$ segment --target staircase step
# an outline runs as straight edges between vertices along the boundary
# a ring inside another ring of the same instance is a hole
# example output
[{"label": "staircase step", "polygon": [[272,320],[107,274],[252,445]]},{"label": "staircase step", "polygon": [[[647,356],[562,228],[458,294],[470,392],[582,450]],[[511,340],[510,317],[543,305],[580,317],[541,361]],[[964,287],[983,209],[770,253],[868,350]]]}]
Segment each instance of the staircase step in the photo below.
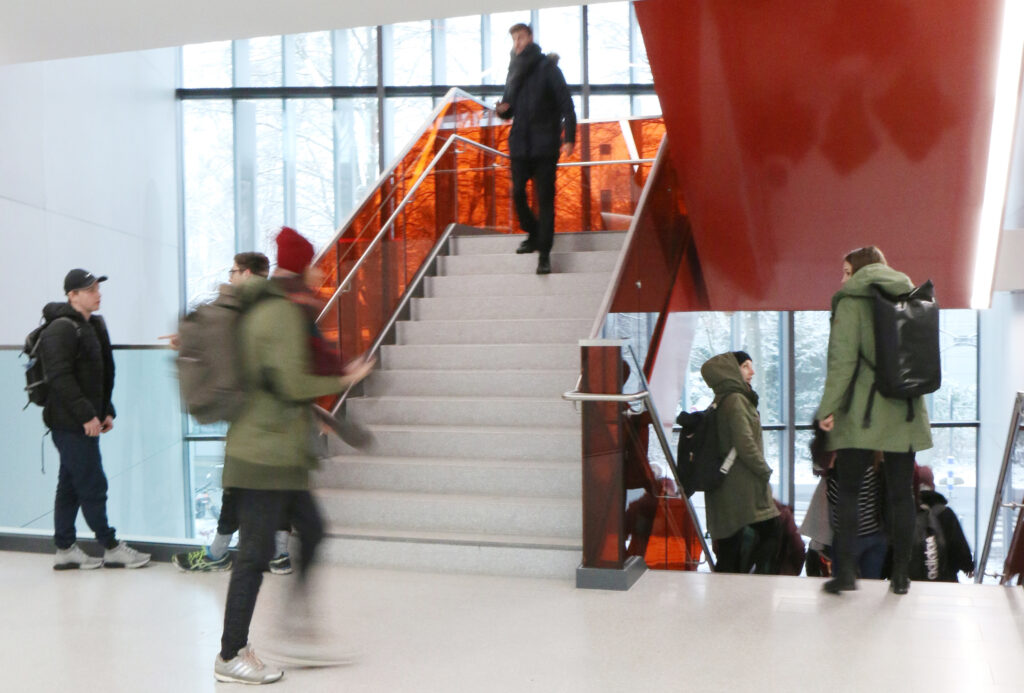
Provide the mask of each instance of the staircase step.
[{"label": "staircase step", "polygon": [[375,457],[364,455],[341,455],[323,461],[315,477],[316,487],[414,493],[443,494],[469,494],[549,497],[554,498],[580,498],[581,472],[579,461],[564,462],[552,461],[536,462],[517,460]]},{"label": "staircase step", "polygon": [[414,320],[468,320],[491,319],[571,318],[593,320],[600,306],[604,294],[598,293],[559,296],[477,296],[434,298],[418,298],[412,300],[412,315]]},{"label": "staircase step", "polygon": [[512,537],[498,538],[460,533],[396,532],[336,526],[320,545],[317,557],[327,564],[411,571],[561,579],[571,581],[580,562],[582,549],[580,539],[551,539],[543,537]]},{"label": "staircase step", "polygon": [[[553,246],[555,252],[605,251],[617,251],[621,249],[625,236],[624,232],[577,232],[575,233],[559,233],[555,235]],[[494,234],[490,235],[458,236],[453,238],[453,254],[461,255],[514,253],[519,244],[526,239],[526,234]]]},{"label": "staircase step", "polygon": [[364,392],[366,396],[437,396],[515,398],[544,398],[559,399],[564,392],[573,389],[579,374],[577,370],[519,371],[498,370],[458,371],[392,371],[380,370],[375,372],[365,381]]},{"label": "staircase step", "polygon": [[549,369],[570,370],[579,368],[579,346],[575,343],[567,344],[498,345],[387,345],[382,347],[381,366],[387,370],[428,369],[433,370],[489,370],[498,367],[508,370],[526,369],[539,370]]},{"label": "staircase step", "polygon": [[576,273],[555,273],[547,275],[525,274],[511,274],[444,276],[426,277],[424,286],[426,297],[473,296],[502,296],[557,295],[588,293],[603,293],[607,288],[610,281],[611,272],[578,272]]},{"label": "staircase step", "polygon": [[593,324],[593,319],[554,319],[469,320],[402,321],[397,324],[397,340],[399,344],[530,344],[575,343],[589,334]]},{"label": "staircase step", "polygon": [[454,397],[392,397],[354,397],[346,403],[346,415],[350,420],[364,425],[383,424],[408,425],[499,426],[511,424],[538,429],[543,428],[579,428],[580,416],[573,404],[551,398],[541,399],[514,399]]},{"label": "staircase step", "polygon": [[491,427],[469,426],[427,426],[374,425],[367,427],[374,433],[375,441],[365,452],[375,456],[396,457],[412,457],[416,456],[465,459],[548,460],[579,461],[581,454],[581,442],[579,429],[551,428],[537,429],[518,426]]},{"label": "staircase step", "polygon": [[[505,274],[530,274],[535,272],[538,260],[538,254],[526,254],[504,253],[491,255],[465,255],[443,256],[439,258],[439,273],[446,276],[484,275]],[[610,273],[616,264],[619,255],[619,251],[561,252],[556,250],[549,254],[553,273],[578,273],[606,271]]]},{"label": "staircase step", "polygon": [[380,529],[405,533],[410,531],[479,533],[500,536],[537,536],[554,538],[577,539],[582,531],[582,505],[579,499],[520,497],[491,495],[431,494],[327,489],[320,489],[317,494],[331,534],[340,526],[375,530]]}]

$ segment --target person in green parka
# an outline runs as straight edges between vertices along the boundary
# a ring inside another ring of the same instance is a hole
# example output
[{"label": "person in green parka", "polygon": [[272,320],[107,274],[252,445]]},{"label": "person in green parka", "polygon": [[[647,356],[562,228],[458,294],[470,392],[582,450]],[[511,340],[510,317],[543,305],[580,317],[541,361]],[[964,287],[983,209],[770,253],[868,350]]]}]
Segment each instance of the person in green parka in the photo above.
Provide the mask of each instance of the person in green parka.
[{"label": "person in green parka", "polygon": [[774,573],[781,535],[780,514],[774,502],[769,481],[773,471],[764,458],[762,427],[757,407],[759,397],[750,384],[755,373],[752,359],[745,351],[719,353],[701,366],[701,375],[715,394],[714,405],[717,409],[719,452],[731,466],[720,487],[705,494],[706,511],[708,530],[716,546],[716,572],[747,573],[753,568],[759,574]]},{"label": "person in green parka", "polygon": [[[890,589],[897,594],[905,594],[909,588],[908,570],[913,539],[915,514],[912,484],[915,452],[932,447],[929,417],[923,396],[907,400],[884,397],[873,390],[875,347],[871,286],[877,285],[890,295],[901,295],[913,289],[913,283],[906,275],[889,267],[878,247],[869,246],[849,252],[844,258],[842,286],[831,299],[831,327],[827,356],[827,372],[823,396],[816,417],[828,435],[827,450],[836,452],[835,469],[838,483],[837,534],[856,539],[858,516],[858,495],[865,470],[873,461],[876,450],[884,454],[883,468],[887,493],[890,542],[894,548]],[[854,541],[840,543],[835,577],[824,584],[823,590],[832,593],[856,589]]]},{"label": "person in green parka", "polygon": [[262,571],[274,554],[274,533],[286,518],[300,537],[297,577],[298,596],[304,596],[316,549],[324,533],[322,517],[310,492],[310,472],[318,463],[311,445],[315,428],[310,403],[318,397],[340,393],[369,374],[374,363],[359,358],[340,376],[316,375],[310,339],[312,326],[303,307],[288,298],[287,283],[307,272],[315,254],[312,244],[292,229],[283,227],[277,238],[277,266],[270,280],[252,276],[239,288],[244,311],[239,328],[242,374],[247,393],[244,406],[227,431],[222,484],[236,496],[239,525],[239,545],[228,588],[220,652],[215,659],[214,673],[217,681],[263,684],[279,680],[284,673],[259,661],[248,641],[249,629],[262,579]]}]

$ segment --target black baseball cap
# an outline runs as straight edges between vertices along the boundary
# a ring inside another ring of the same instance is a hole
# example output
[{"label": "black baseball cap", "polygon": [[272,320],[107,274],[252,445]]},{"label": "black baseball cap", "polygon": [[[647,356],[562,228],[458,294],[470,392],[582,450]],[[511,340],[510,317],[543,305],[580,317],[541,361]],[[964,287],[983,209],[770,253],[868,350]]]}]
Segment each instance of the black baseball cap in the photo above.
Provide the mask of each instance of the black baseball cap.
[{"label": "black baseball cap", "polygon": [[79,290],[88,288],[98,282],[103,282],[107,280],[108,276],[103,276],[97,277],[90,272],[81,268],[70,270],[65,277],[64,282],[64,288],[65,294],[69,293],[74,290]]}]

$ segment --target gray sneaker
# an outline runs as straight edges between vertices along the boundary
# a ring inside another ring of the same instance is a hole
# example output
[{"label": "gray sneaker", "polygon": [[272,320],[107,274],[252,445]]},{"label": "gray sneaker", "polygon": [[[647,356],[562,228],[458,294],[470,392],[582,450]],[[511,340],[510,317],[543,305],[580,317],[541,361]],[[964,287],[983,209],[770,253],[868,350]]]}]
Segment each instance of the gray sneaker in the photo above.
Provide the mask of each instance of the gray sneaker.
[{"label": "gray sneaker", "polygon": [[243,649],[238,651],[235,657],[226,661],[218,654],[215,660],[215,667],[214,671],[216,680],[223,682],[234,682],[246,684],[266,684],[275,682],[281,679],[284,673],[282,670],[269,667],[257,658],[249,643]]},{"label": "gray sneaker", "polygon": [[129,546],[124,541],[120,541],[115,548],[105,550],[103,560],[104,567],[115,568],[128,568],[130,569],[143,567],[149,563],[151,558],[150,554],[140,552]]},{"label": "gray sneaker", "polygon": [[91,569],[96,569],[102,566],[103,560],[88,555],[76,543],[67,549],[57,549],[54,562],[54,570]]}]

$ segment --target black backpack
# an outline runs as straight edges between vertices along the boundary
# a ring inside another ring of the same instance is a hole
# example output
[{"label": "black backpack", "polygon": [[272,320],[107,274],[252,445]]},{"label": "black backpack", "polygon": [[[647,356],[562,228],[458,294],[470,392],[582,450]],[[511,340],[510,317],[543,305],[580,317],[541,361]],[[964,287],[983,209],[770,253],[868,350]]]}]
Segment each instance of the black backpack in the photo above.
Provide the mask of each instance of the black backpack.
[{"label": "black backpack", "polygon": [[935,299],[933,283],[929,280],[920,286],[898,296],[890,296],[877,285],[873,285],[874,296],[873,307],[875,346],[875,387],[881,395],[891,398],[909,399],[935,392],[941,385],[941,372],[939,338],[939,306]]},{"label": "black backpack", "polygon": [[720,487],[735,459],[735,448],[725,457],[719,454],[719,442],[717,418],[717,404],[712,404],[707,410],[691,412],[681,412],[676,421],[681,427],[677,452],[677,466],[684,493],[688,498],[698,491],[707,492],[713,491]]},{"label": "black backpack", "polygon": [[29,361],[25,364],[26,391],[28,400],[23,409],[27,408],[30,403],[45,407],[48,398],[49,388],[44,366],[39,349],[43,333],[50,325],[59,320],[66,320],[72,323],[76,332],[76,338],[80,338],[81,328],[77,322],[67,317],[61,317],[54,320],[47,321],[34,329],[27,335],[21,354],[26,355]]},{"label": "black backpack", "polygon": [[946,508],[946,504],[938,503],[931,507],[924,505],[918,509],[915,522],[914,539],[909,574],[910,580],[921,581],[939,581],[947,574],[949,557],[944,533],[938,515]]},{"label": "black backpack", "polygon": [[864,429],[870,426],[873,403],[876,392],[888,398],[905,399],[907,404],[907,422],[914,419],[913,398],[937,391],[941,385],[941,363],[939,343],[939,306],[934,297],[933,285],[930,280],[904,294],[892,296],[876,285],[872,285],[872,310],[875,345],[875,359],[873,363],[859,351],[857,364],[843,401],[842,410],[849,411],[861,361],[867,362],[875,374],[863,420]]}]

